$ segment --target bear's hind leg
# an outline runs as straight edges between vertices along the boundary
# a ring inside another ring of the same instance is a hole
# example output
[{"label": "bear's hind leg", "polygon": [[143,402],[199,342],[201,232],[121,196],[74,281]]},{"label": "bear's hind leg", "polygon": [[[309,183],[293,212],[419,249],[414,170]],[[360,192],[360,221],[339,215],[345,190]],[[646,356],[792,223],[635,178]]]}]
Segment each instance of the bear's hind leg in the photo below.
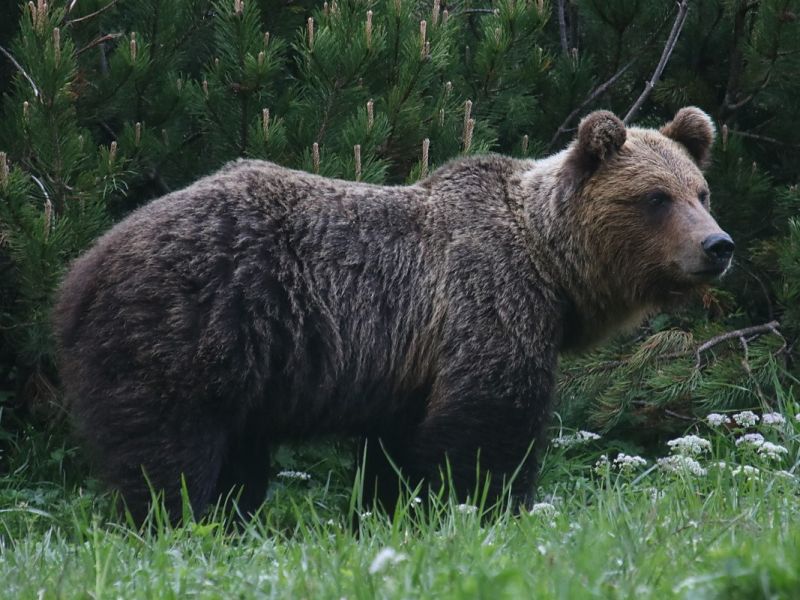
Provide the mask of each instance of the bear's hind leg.
[{"label": "bear's hind leg", "polygon": [[226,503],[230,500],[235,500],[237,508],[243,517],[249,517],[256,513],[265,500],[268,486],[271,454],[270,438],[263,430],[263,423],[258,419],[250,419],[249,424],[241,431],[232,435],[227,450],[225,460],[222,465],[219,479],[214,496]]}]

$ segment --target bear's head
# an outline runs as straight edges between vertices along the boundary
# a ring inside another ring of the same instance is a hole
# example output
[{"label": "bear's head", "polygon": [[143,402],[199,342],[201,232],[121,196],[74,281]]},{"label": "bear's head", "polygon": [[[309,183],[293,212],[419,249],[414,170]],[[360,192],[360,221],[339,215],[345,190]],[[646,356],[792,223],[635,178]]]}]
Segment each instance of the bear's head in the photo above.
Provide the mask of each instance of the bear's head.
[{"label": "bear's head", "polygon": [[730,267],[734,246],[732,239],[720,227],[710,213],[710,190],[701,170],[708,164],[715,133],[711,118],[698,108],[688,107],[678,111],[673,120],[659,129],[628,128],[612,113],[605,111],[592,112],[580,122],[576,139],[565,152],[562,175],[570,182],[567,202],[578,236],[581,278],[590,287],[580,304],[604,303],[606,310],[617,313],[605,324],[610,327],[616,322],[640,318],[645,313],[680,302],[725,272]]}]

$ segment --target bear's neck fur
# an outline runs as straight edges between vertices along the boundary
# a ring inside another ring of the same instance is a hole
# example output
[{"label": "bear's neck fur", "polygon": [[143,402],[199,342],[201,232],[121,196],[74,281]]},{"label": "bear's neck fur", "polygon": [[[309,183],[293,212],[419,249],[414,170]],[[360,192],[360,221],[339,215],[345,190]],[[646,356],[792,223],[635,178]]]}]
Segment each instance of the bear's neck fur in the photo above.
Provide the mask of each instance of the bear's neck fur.
[{"label": "bear's neck fur", "polygon": [[518,214],[528,232],[528,246],[537,267],[548,272],[550,283],[557,286],[561,310],[562,330],[561,351],[581,350],[606,338],[621,330],[637,326],[655,308],[646,302],[632,297],[627,283],[620,280],[620,274],[613,272],[593,249],[598,245],[590,243],[591,227],[587,227],[578,204],[584,200],[581,196],[581,182],[571,171],[567,158],[570,149],[541,160],[522,161],[521,168],[509,183],[509,207]]}]

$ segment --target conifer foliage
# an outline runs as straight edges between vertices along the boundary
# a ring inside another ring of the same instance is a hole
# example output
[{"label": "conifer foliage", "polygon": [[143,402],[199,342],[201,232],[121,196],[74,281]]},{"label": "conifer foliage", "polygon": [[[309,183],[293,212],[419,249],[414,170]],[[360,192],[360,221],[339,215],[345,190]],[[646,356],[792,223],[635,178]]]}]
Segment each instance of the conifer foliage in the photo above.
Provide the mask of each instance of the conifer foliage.
[{"label": "conifer foliage", "polygon": [[800,126],[800,26],[797,5],[790,0],[697,0],[682,3],[615,0],[331,0],[327,2],[271,0],[58,0],[25,2],[1,19],[17,28],[0,30],[0,93],[0,408],[25,416],[33,408],[59,406],[48,313],[56,286],[67,265],[110,225],[143,202],[178,188],[240,156],[261,158],[324,175],[378,183],[411,183],[457,155],[493,151],[535,157],[564,147],[582,115],[601,106],[624,116],[644,90],[648,90],[634,120],[645,125],[661,124],[683,105],[696,104],[714,116],[720,132],[709,177],[718,219],[737,241],[737,263],[730,278],[707,293],[704,304],[676,317],[656,316],[638,336],[613,342],[594,354],[566,360],[562,376],[563,416],[576,424],[628,433],[651,428],[678,430],[684,414],[771,404],[777,385],[791,392],[797,374],[796,341],[800,333]]}]

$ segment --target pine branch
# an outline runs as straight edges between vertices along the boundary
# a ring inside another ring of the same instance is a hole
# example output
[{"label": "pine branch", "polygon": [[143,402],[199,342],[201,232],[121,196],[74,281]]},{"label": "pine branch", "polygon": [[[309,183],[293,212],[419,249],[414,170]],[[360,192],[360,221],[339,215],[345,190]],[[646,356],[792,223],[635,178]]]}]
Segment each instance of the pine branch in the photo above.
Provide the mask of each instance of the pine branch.
[{"label": "pine branch", "polygon": [[[777,329],[779,325],[778,321],[772,321],[768,323],[730,331],[713,337],[704,342],[694,350],[688,349],[684,351],[671,352],[658,356],[659,359],[672,359],[684,357],[693,352],[697,360],[695,367],[699,368],[702,364],[701,357],[703,353],[725,341],[744,338],[746,340],[765,333],[773,333],[783,338]],[[608,371],[627,366],[630,362],[630,357],[622,359],[605,361],[596,365],[588,367],[589,371],[593,373]]]},{"label": "pine branch", "polygon": [[623,123],[627,125],[637,113],[650,94],[656,83],[660,78],[673,51],[676,45],[688,13],[688,0],[681,0],[678,6],[678,11],[671,31],[666,43],[660,59],[656,67],[650,80],[646,83],[643,91],[631,107],[623,119]]}]

